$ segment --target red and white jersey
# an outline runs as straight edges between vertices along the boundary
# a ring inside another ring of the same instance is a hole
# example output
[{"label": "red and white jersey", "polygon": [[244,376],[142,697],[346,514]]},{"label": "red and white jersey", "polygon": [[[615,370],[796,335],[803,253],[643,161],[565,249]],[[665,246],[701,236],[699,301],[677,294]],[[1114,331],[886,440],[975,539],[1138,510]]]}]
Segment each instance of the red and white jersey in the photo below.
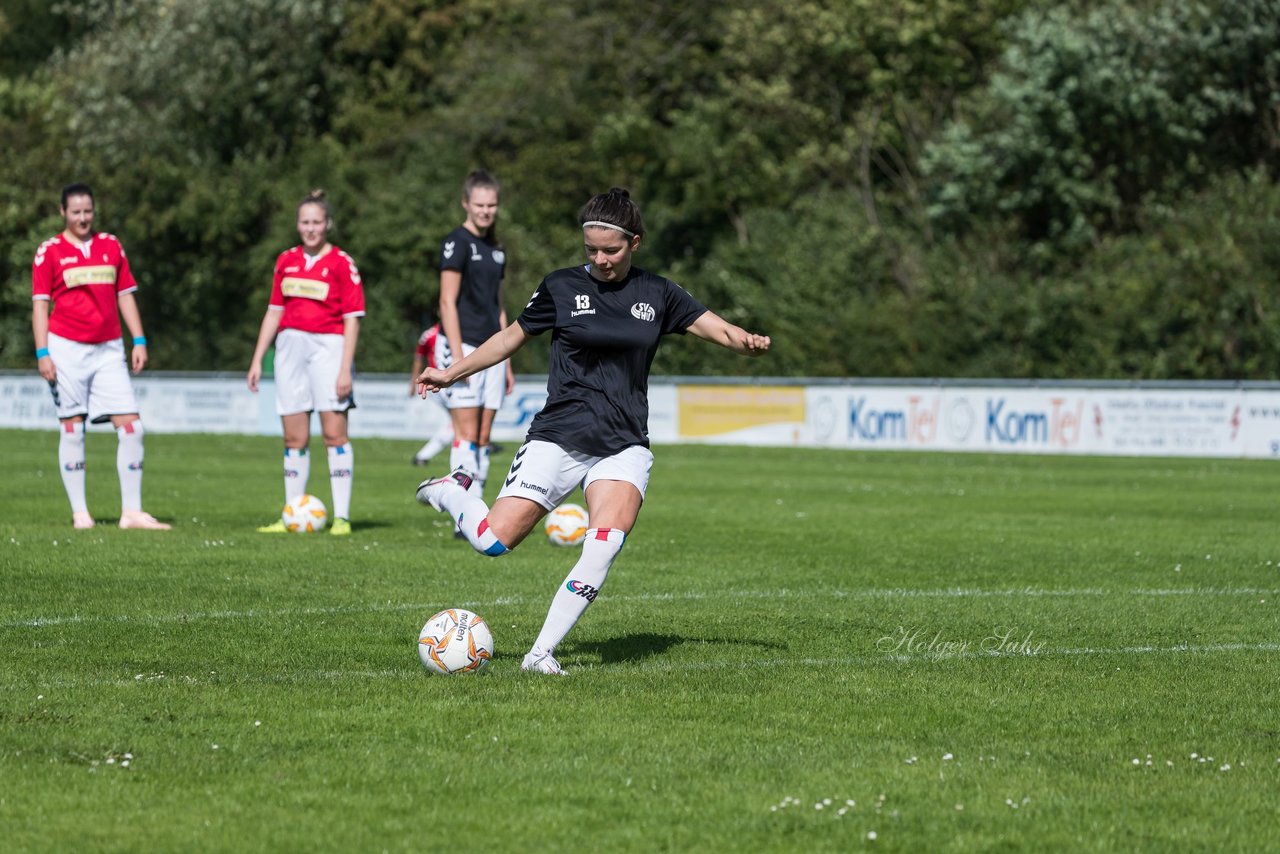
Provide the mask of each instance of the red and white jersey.
[{"label": "red and white jersey", "polygon": [[415,356],[424,359],[427,367],[436,367],[435,351],[436,347],[436,341],[440,331],[438,322],[422,332],[415,349]]},{"label": "red and white jersey", "polygon": [[270,308],[283,311],[280,328],[323,334],[342,334],[344,318],[364,316],[365,306],[361,277],[352,258],[336,246],[308,266],[308,259],[301,246],[296,246],[280,254],[276,263]]},{"label": "red and white jersey", "polygon": [[32,268],[32,299],[51,301],[49,331],[63,338],[89,344],[100,343],[122,337],[117,297],[137,289],[125,252],[115,236],[96,232],[82,248],[61,234],[42,243],[36,253]]}]

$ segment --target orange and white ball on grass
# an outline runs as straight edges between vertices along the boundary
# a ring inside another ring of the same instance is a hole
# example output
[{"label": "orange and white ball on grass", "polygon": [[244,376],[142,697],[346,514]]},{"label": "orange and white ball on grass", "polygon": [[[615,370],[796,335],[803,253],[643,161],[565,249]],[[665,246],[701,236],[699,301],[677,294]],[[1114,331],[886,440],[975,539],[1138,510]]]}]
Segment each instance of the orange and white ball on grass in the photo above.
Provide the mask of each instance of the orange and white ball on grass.
[{"label": "orange and white ball on grass", "polygon": [[304,494],[286,503],[282,511],[282,521],[287,531],[297,533],[306,533],[323,531],[327,525],[328,519],[327,509],[324,503],[315,496]]},{"label": "orange and white ball on grass", "polygon": [[588,514],[585,508],[577,504],[565,503],[550,512],[545,518],[544,531],[548,539],[552,544],[560,546],[579,546],[584,541],[589,524]]},{"label": "orange and white ball on grass", "polygon": [[445,675],[481,672],[489,663],[494,653],[494,641],[490,628],[483,618],[473,612],[459,608],[451,608],[439,612],[430,618],[419,633],[418,652],[423,665],[430,672]]}]

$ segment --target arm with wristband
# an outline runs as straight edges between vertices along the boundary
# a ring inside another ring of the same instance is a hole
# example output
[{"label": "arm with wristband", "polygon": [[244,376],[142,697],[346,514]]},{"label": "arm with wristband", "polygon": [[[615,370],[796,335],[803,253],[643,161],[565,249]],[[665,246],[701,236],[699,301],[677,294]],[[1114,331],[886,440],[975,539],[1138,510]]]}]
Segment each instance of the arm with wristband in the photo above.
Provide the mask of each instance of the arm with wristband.
[{"label": "arm with wristband", "polygon": [[118,302],[122,317],[132,337],[133,345],[130,357],[130,366],[133,373],[138,374],[145,368],[148,360],[148,354],[140,316],[136,301],[132,292],[119,295]]},{"label": "arm with wristband", "polygon": [[49,326],[49,300],[36,298],[33,302],[32,315],[32,328],[39,374],[49,383],[56,383],[57,379],[56,366],[49,354],[48,346]]}]

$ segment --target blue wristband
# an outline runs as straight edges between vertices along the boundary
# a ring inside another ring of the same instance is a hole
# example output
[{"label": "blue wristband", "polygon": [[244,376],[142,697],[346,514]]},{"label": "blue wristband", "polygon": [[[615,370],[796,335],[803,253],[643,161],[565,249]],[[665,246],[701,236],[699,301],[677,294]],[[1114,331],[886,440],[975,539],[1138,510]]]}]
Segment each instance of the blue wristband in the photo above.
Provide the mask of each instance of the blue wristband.
[{"label": "blue wristband", "polygon": [[36,349],[35,354],[38,360],[49,356],[49,349],[46,347]]},{"label": "blue wristband", "polygon": [[148,343],[144,336],[135,336],[133,339],[133,346],[144,346]]}]

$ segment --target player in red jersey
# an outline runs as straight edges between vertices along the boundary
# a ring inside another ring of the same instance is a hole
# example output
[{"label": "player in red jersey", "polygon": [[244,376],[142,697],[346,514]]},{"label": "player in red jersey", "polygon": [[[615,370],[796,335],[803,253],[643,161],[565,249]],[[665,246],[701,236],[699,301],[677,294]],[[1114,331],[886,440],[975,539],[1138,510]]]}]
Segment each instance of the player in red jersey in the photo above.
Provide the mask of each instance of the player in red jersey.
[{"label": "player in red jersey", "polygon": [[[437,340],[440,333],[440,325],[436,323],[424,330],[421,334],[416,345],[411,369],[410,396],[417,395],[417,378],[425,366],[430,367],[437,367],[436,354]],[[412,461],[415,465],[427,465],[434,456],[446,447],[450,447],[454,439],[454,429],[442,396],[433,397],[445,411],[446,419],[428,441],[415,454]]]},{"label": "player in red jersey", "polygon": [[62,189],[60,209],[65,231],[41,244],[32,263],[32,327],[39,373],[49,383],[60,423],[59,461],[62,478],[72,509],[74,528],[87,529],[95,526],[85,498],[85,418],[95,423],[111,422],[118,434],[117,467],[121,490],[121,529],[167,530],[171,527],[142,510],[143,428],[124,355],[120,318],[124,318],[133,342],[129,363],[136,375],[148,364],[146,341],[134,293],[138,289],[123,248],[115,236],[93,231],[95,209],[92,189],[78,182]]},{"label": "player in red jersey", "polygon": [[[351,534],[349,519],[354,461],[348,434],[348,410],[355,407],[353,395],[353,366],[360,320],[366,314],[361,277],[352,258],[327,240],[333,224],[331,211],[323,190],[315,190],[299,204],[296,223],[302,244],[280,254],[277,259],[271,296],[261,327],[247,377],[250,391],[258,391],[264,355],[274,340],[276,345],[275,366],[277,410],[281,417],[284,437],[284,479],[286,502],[305,493],[310,469],[309,446],[311,411],[318,411],[329,463],[333,518],[329,533],[340,536]],[[258,529],[265,533],[285,532],[282,520]]]}]

